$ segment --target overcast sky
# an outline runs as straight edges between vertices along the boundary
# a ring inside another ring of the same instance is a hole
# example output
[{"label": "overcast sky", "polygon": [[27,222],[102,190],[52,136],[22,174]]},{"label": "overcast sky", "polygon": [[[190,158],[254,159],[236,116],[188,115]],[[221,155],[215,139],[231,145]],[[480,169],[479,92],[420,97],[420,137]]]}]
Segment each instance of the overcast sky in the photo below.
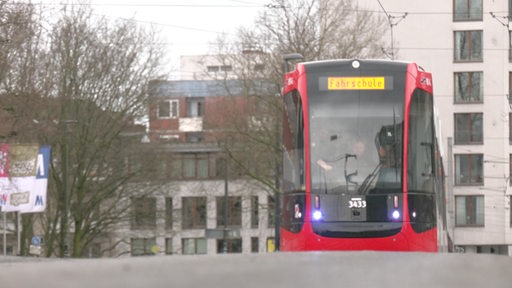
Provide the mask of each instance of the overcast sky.
[{"label": "overcast sky", "polygon": [[[103,14],[110,18],[120,18],[135,19],[140,25],[152,25],[161,32],[170,54],[169,58],[173,67],[178,67],[179,56],[184,55],[206,54],[211,51],[209,44],[224,32],[232,36],[240,26],[249,26],[254,23],[255,18],[265,9],[265,5],[269,4],[271,0],[90,0],[93,9],[99,14]],[[61,3],[77,3],[77,1],[41,0],[32,0],[33,3],[43,3],[57,6]]]}]

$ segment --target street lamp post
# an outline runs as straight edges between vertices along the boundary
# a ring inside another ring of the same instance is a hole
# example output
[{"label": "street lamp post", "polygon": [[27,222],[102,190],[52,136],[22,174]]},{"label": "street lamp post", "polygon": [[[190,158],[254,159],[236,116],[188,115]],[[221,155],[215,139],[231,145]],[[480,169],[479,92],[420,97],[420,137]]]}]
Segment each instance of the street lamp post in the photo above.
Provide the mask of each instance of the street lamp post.
[{"label": "street lamp post", "polygon": [[63,169],[62,173],[63,181],[63,195],[61,217],[61,232],[60,236],[61,246],[61,252],[60,250],[61,257],[65,257],[69,250],[68,243],[68,209],[69,194],[68,187],[68,160],[69,154],[68,145],[69,147],[68,139],[68,135],[70,131],[70,125],[79,122],[76,120],[65,120],[64,123],[65,127],[64,136],[63,155],[62,153],[63,163]]}]

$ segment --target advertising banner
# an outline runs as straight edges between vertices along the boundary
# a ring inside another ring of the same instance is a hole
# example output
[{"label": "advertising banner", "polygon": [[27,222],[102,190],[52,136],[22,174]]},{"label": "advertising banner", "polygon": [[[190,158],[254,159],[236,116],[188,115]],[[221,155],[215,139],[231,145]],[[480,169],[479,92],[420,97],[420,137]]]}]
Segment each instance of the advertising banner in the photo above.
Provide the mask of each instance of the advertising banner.
[{"label": "advertising banner", "polygon": [[10,144],[0,144],[0,208],[2,212],[12,212],[17,211],[23,213],[43,212],[46,207],[46,199],[50,158],[50,146],[45,146]]}]

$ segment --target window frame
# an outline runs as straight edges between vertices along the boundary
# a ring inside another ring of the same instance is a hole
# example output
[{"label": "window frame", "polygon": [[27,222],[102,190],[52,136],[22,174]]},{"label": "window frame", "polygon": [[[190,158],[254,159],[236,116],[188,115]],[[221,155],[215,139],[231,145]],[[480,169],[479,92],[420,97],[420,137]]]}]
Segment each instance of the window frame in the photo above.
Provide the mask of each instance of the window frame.
[{"label": "window frame", "polygon": [[[509,30],[509,62],[512,62],[512,30]],[[512,19],[512,16],[510,14],[512,14],[512,12],[510,12],[512,8],[509,8],[509,15],[509,19]],[[512,0],[509,0],[511,4],[510,4],[512,7]]]},{"label": "window frame", "polygon": [[[485,227],[485,199],[484,195],[455,195],[455,227]],[[459,203],[458,199],[464,199],[464,220],[459,219],[460,212],[459,209]],[[468,211],[470,211],[470,220],[468,224]],[[478,203],[478,199],[482,199],[480,204]],[[482,211],[478,211],[478,209],[482,209]],[[475,205],[474,210],[473,208],[473,204]],[[467,202],[469,198],[471,201]],[[475,199],[475,201],[471,200]],[[463,221],[463,223],[459,222]]]},{"label": "window frame", "polygon": [[220,179],[224,179],[224,170],[219,168],[223,166],[223,156],[217,153],[182,153],[173,155],[169,165],[170,167],[169,177],[174,180]]},{"label": "window frame", "polygon": [[267,228],[274,228],[275,226],[275,207],[276,203],[275,198],[273,195],[268,195],[267,198],[267,216],[268,214]]},{"label": "window frame", "polygon": [[[471,62],[483,62],[483,49],[484,51],[483,42],[483,30],[461,30],[457,31],[454,31],[454,62],[458,63]],[[473,49],[473,40],[476,35],[477,32],[480,36],[479,38],[480,46],[478,56],[474,56],[476,49]],[[457,37],[460,33],[464,33],[467,44],[466,47],[459,47],[458,42],[459,38],[462,39],[461,37]],[[459,48],[467,49],[466,53],[462,50],[458,51]],[[463,57],[465,53],[468,56]]]},{"label": "window frame", "polygon": [[[482,21],[483,19],[483,1],[481,0],[454,0],[453,3],[453,22],[472,21]],[[476,16],[477,14],[476,18],[471,16],[475,14],[471,12],[474,3],[472,2],[477,1],[478,1],[477,6],[481,6],[479,8],[479,13],[477,10]],[[458,7],[457,2],[465,2],[466,4],[464,8],[468,11],[461,12],[458,12]]]},{"label": "window frame", "polygon": [[[242,253],[243,249],[243,239],[241,238],[230,238],[225,240],[227,240],[227,253],[238,253],[236,254]],[[220,254],[224,253],[223,248],[224,250],[224,243],[225,239],[217,239],[217,253]]]},{"label": "window frame", "polygon": [[[462,71],[460,72],[454,72],[454,104],[468,104],[475,103],[480,104],[484,102],[484,98],[483,71]],[[461,87],[458,83],[465,80],[462,77],[466,76],[466,80],[467,84],[465,87]],[[475,79],[475,75],[480,75],[478,82],[478,87],[474,87]],[[474,98],[474,91],[478,89],[478,98]]]},{"label": "window frame", "polygon": [[[484,161],[484,155],[480,153],[473,154],[455,154],[454,157],[454,186],[484,186],[484,169],[483,165]],[[460,181],[461,176],[460,166],[461,157],[467,157],[467,159],[463,159],[469,163],[469,168],[468,168],[470,176],[469,177],[470,181],[466,183]],[[481,168],[481,174],[476,177],[482,179],[479,181],[472,181],[473,176],[472,175],[474,170],[471,165],[472,165],[474,160],[473,157],[478,157],[481,159],[475,159],[475,162],[479,160]]]},{"label": "window frame", "polygon": [[166,238],[165,239],[165,253],[166,255],[170,255],[174,254],[173,251],[173,239],[172,237],[168,237]]},{"label": "window frame", "polygon": [[156,228],[156,218],[157,220],[156,211],[156,197],[132,197],[131,200],[132,213],[131,230],[137,230],[152,229]]},{"label": "window frame", "polygon": [[[135,237],[130,239],[130,252],[131,256],[137,256],[154,255],[153,250],[152,252],[152,247],[156,245],[156,238],[154,237],[144,238],[136,237]],[[134,242],[137,241],[142,241],[142,245],[143,249],[142,248],[142,253],[135,253],[136,249],[134,248],[136,243]]]},{"label": "window frame", "polygon": [[255,196],[251,196],[251,212],[250,214],[251,218],[251,222],[250,224],[252,229],[256,229],[259,228],[259,198],[256,194]]},{"label": "window frame", "polygon": [[250,238],[251,242],[251,253],[259,253],[259,237],[254,237],[254,236]]},{"label": "window frame", "polygon": [[[512,71],[509,71],[508,88],[508,94],[509,106],[510,104],[512,108]],[[512,34],[512,31],[511,32]],[[512,38],[512,35],[511,36]],[[512,50],[512,47],[511,48]]]},{"label": "window frame", "polygon": [[[177,99],[165,99],[167,100],[162,100],[158,101],[157,106],[157,112],[156,110],[157,115],[157,119],[175,119],[179,117],[179,100]],[[162,106],[160,106],[166,104],[164,103],[168,103],[168,108],[169,110],[167,114],[163,116],[160,110]]]},{"label": "window frame", "polygon": [[512,112],[510,112],[509,115],[509,145],[512,145]]},{"label": "window frame", "polygon": [[188,97],[186,101],[187,109],[187,117],[203,117],[205,113],[205,98],[203,97]]},{"label": "window frame", "polygon": [[165,228],[168,230],[172,230],[173,228],[173,223],[174,219],[173,214],[174,210],[173,209],[173,198],[171,197],[165,197]]},{"label": "window frame", "polygon": [[[242,224],[242,196],[227,196],[228,204],[227,227],[234,228],[241,228]],[[217,196],[216,199],[217,215],[216,222],[218,228],[224,228],[224,206],[225,196]]]},{"label": "window frame", "polygon": [[[208,242],[206,238],[182,238],[182,254],[185,255],[204,255],[208,253]],[[190,244],[193,244],[193,253],[188,253],[189,249],[186,249],[186,243],[187,243],[190,242]],[[204,247],[204,251],[199,248]],[[205,244],[203,245],[198,245],[200,244]],[[204,243],[199,243],[199,242],[203,242]]]},{"label": "window frame", "polygon": [[[182,227],[182,230],[205,229],[207,220],[207,198],[203,196],[191,196],[187,197],[182,197],[182,219],[181,223]],[[184,221],[189,221],[189,223]]]},{"label": "window frame", "polygon": [[[512,153],[510,154],[509,155],[509,176],[507,180],[508,180],[508,185],[511,186],[512,186]],[[511,224],[512,226],[512,221]],[[512,201],[512,198],[511,199]],[[512,205],[512,202],[511,203]]]},{"label": "window frame", "polygon": [[[484,133],[483,129],[484,125],[483,113],[479,112],[473,113],[454,113],[454,145],[480,145],[484,144]],[[466,122],[470,123],[466,126],[459,125],[459,121]],[[468,140],[461,139],[464,132],[467,136]],[[478,129],[478,122],[480,122],[480,129]],[[480,119],[476,119],[474,118],[480,116]],[[459,119],[463,117],[467,119]],[[475,130],[479,130],[477,134]]]}]

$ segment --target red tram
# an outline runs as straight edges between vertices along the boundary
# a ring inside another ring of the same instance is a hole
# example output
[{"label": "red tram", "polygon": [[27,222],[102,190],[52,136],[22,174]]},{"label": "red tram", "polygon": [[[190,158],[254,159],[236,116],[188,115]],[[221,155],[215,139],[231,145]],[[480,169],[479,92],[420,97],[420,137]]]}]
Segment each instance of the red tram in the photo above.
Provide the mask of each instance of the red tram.
[{"label": "red tram", "polygon": [[437,140],[431,74],[423,71],[414,63],[380,60],[332,60],[297,63],[294,70],[284,75],[283,98],[284,103],[283,126],[283,165],[280,246],[281,251],[330,250],[438,251],[438,222],[443,220],[444,208],[444,173]]}]

